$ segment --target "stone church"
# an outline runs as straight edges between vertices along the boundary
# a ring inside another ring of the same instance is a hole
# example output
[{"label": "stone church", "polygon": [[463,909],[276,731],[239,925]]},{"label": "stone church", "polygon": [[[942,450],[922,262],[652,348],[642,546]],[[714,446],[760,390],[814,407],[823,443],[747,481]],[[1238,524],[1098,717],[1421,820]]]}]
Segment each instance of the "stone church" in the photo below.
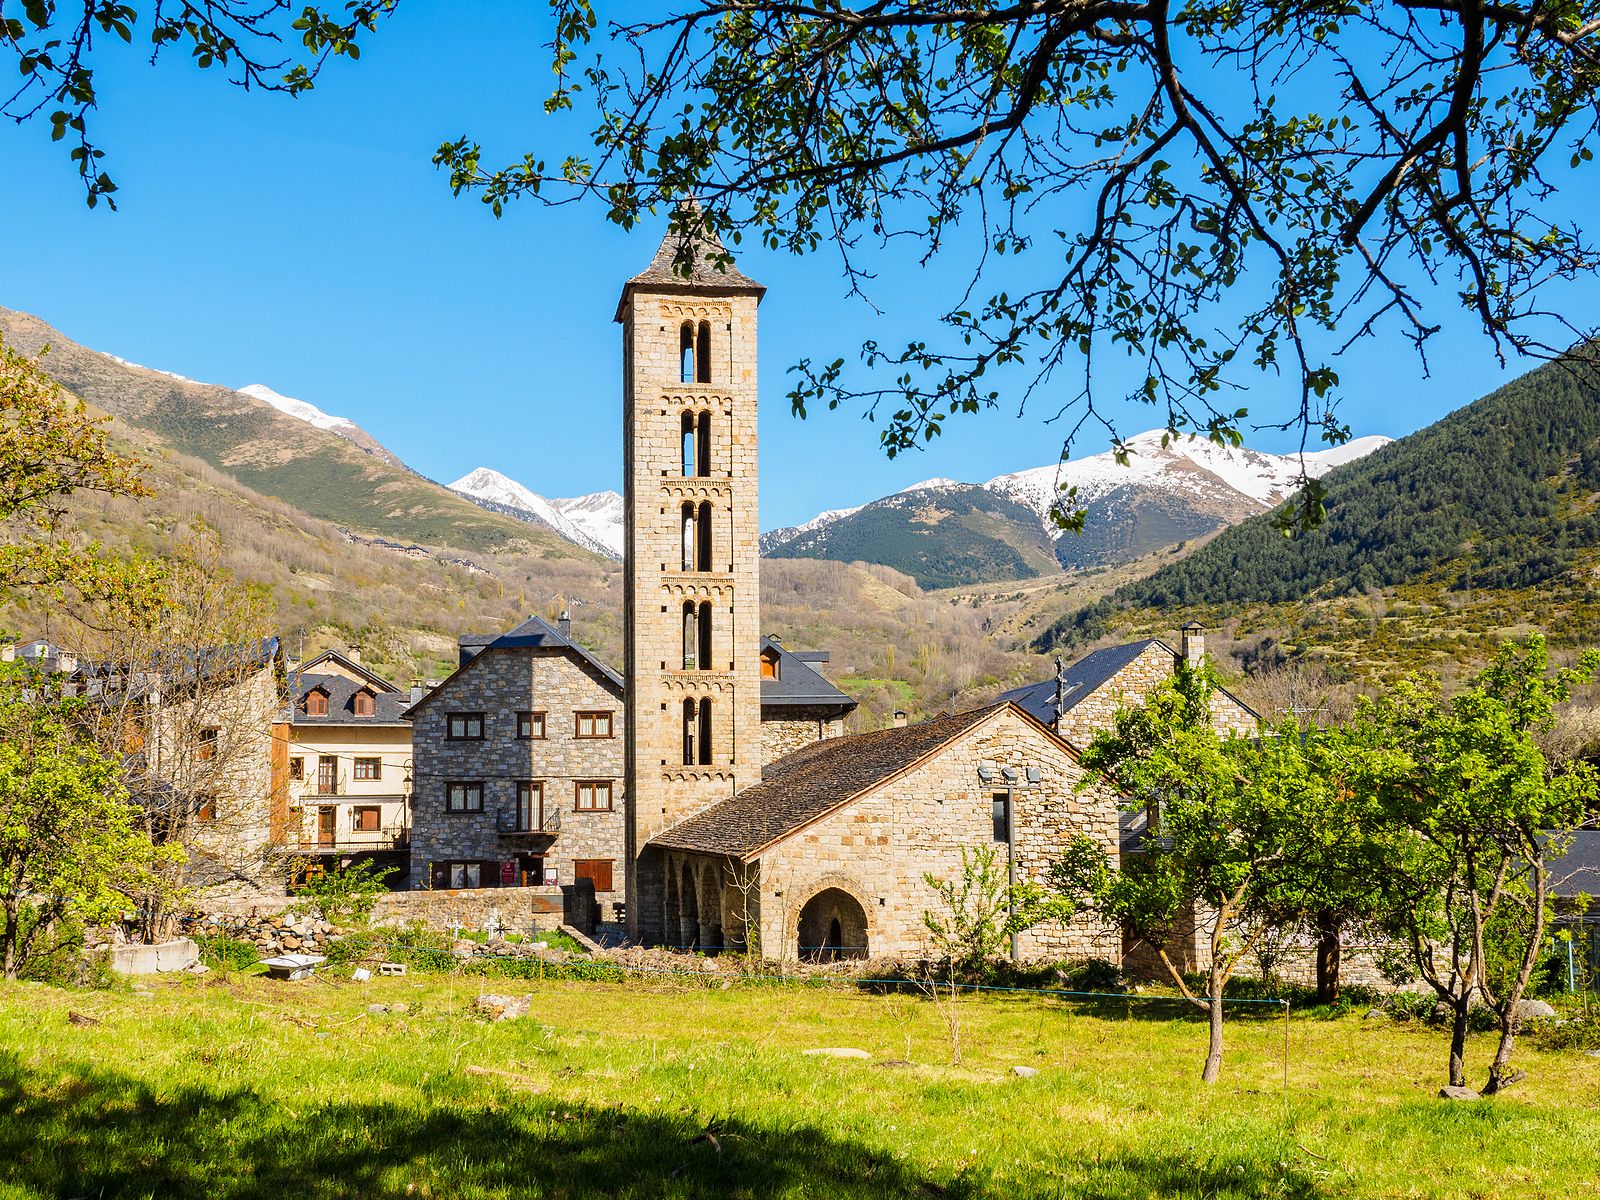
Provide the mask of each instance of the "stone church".
[{"label": "stone church", "polygon": [[[1117,854],[1119,818],[1114,794],[1078,788],[1084,775],[1071,746],[1025,708],[1009,700],[911,726],[840,737],[838,724],[806,723],[774,736],[763,723],[763,658],[759,615],[757,314],[765,288],[739,271],[721,245],[667,234],[648,269],[626,283],[615,315],[623,330],[626,529],[624,739],[628,934],[637,941],[677,946],[755,948],[769,956],[827,957],[917,953],[924,948],[923,913],[938,903],[924,876],[956,877],[966,848],[993,845],[1013,874],[1040,877],[1068,841],[1085,832]],[[1116,933],[1087,918],[1025,934],[1015,951],[1021,956],[1116,953]]]}]

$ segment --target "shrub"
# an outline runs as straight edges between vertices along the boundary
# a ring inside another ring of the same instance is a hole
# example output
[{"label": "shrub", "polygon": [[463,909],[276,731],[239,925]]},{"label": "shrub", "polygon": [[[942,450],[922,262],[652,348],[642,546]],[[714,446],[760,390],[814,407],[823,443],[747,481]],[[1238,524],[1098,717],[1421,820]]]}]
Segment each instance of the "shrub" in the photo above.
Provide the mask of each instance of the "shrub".
[{"label": "shrub", "polygon": [[297,891],[309,904],[300,907],[316,907],[328,921],[364,920],[370,915],[379,897],[388,892],[384,882],[397,870],[393,867],[378,867],[370,860],[363,860],[344,867],[320,870],[309,876]]},{"label": "shrub", "polygon": [[1103,959],[1087,959],[1064,965],[1058,972],[1059,986],[1065,990],[1091,992],[1123,992],[1126,986],[1123,970],[1119,965]]}]

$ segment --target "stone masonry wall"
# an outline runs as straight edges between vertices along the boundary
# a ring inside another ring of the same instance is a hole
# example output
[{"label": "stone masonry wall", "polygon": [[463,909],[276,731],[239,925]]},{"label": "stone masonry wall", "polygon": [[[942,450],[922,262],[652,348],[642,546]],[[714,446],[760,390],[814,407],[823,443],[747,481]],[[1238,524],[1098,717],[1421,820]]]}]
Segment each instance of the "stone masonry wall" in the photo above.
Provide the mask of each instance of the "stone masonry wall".
[{"label": "stone masonry wall", "polygon": [[[992,797],[1006,789],[999,773],[1003,767],[1039,768],[1041,782],[1017,787],[1012,792],[1018,869],[1026,877],[1042,879],[1065,845],[1082,832],[1092,837],[1115,859],[1119,840],[1116,796],[1099,790],[1076,792],[1083,773],[1072,753],[1057,739],[1014,711],[1002,709],[924,764],[882,786],[877,792],[794,834],[761,857],[761,939],[764,952],[794,956],[803,905],[829,886],[851,894],[864,910],[870,955],[919,955],[927,951],[923,914],[941,903],[922,876],[960,878],[963,847],[995,845],[1002,870],[1007,862],[1007,846],[994,840]],[[1022,958],[1120,957],[1120,934],[1093,916],[1082,916],[1065,925],[1051,923],[1024,934],[1018,947]],[[980,781],[980,764],[994,768],[996,783]]]},{"label": "stone masonry wall", "polygon": [[844,721],[830,708],[819,708],[814,710],[785,708],[764,711],[761,724],[763,766],[794,751],[818,741],[844,735]]},{"label": "stone masonry wall", "polygon": [[[431,887],[431,863],[468,860],[496,863],[516,860],[518,855],[542,855],[546,869],[554,868],[558,885],[573,882],[575,859],[603,859],[612,861],[613,891],[599,895],[603,911],[609,916],[609,904],[622,899],[626,879],[623,706],[611,682],[570,653],[488,648],[464,665],[441,686],[417,714],[413,722],[414,775],[411,843],[413,888]],[[546,833],[502,834],[496,825],[499,811],[515,809],[519,780],[543,783]],[[483,782],[483,811],[476,813],[449,813],[445,786],[452,781]],[[575,810],[575,783],[580,780],[609,781],[612,786],[612,811],[598,812]],[[450,713],[484,712],[486,733],[482,741],[447,739],[446,732]],[[575,738],[575,712],[608,711],[613,714],[613,737],[597,739]],[[517,739],[517,714],[523,711],[545,712],[545,739]]]}]

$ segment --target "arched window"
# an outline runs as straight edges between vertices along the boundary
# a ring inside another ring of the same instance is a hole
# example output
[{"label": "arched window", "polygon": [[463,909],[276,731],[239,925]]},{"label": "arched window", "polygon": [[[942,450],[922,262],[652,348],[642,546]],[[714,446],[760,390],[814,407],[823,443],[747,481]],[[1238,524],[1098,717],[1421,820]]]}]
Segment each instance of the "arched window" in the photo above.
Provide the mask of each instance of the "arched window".
[{"label": "arched window", "polygon": [[680,381],[686,383],[696,382],[697,366],[695,348],[695,333],[693,323],[686,321],[680,326]]},{"label": "arched window", "polygon": [[711,416],[709,412],[684,412],[680,419],[682,477],[710,477]]},{"label": "arched window", "polygon": [[691,699],[683,700],[682,715],[683,765],[710,765],[712,761],[712,702],[709,698]]},{"label": "arched window", "polygon": [[322,716],[327,715],[328,693],[319,687],[313,689],[306,694],[304,705],[306,714],[313,716]]},{"label": "arched window", "polygon": [[696,340],[697,358],[697,381],[702,384],[711,383],[711,338],[709,321],[700,321],[698,328],[698,335]]},{"label": "arched window", "polygon": [[687,600],[683,606],[683,648],[682,661],[684,670],[711,670],[711,606],[709,602],[696,603]]},{"label": "arched window", "polygon": [[687,502],[682,505],[682,545],[681,568],[684,572],[694,571],[698,562],[697,541],[697,516],[695,504]]},{"label": "arched window", "polygon": [[353,713],[357,716],[373,716],[375,711],[375,699],[373,693],[362,689],[353,695]]},{"label": "arched window", "polygon": [[710,502],[702,502],[699,507],[696,528],[697,569],[702,572],[712,571],[712,507]]}]

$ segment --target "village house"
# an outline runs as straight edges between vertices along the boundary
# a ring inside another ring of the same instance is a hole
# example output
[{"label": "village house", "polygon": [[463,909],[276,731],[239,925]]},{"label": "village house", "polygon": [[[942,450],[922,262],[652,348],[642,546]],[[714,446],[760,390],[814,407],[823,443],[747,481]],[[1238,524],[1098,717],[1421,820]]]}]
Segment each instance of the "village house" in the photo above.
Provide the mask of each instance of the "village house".
[{"label": "village house", "polygon": [[[603,920],[613,919],[624,903],[627,869],[624,683],[619,674],[572,639],[571,622],[564,614],[555,626],[535,616],[505,634],[469,635],[459,639],[460,664],[455,672],[405,714],[412,724],[415,791],[412,822],[412,887],[449,890],[512,887],[554,888],[588,879],[594,887]],[[760,645],[763,749],[770,753],[843,733],[843,721],[856,703],[817,673],[827,654],[787,651],[775,637]],[[685,756],[695,757],[694,728],[686,730]]]},{"label": "village house", "polygon": [[273,794],[286,797],[284,845],[301,856],[303,869],[342,867],[364,859],[393,872],[387,879],[391,887],[404,886],[409,860],[409,810],[412,781],[412,727],[401,714],[422,695],[401,691],[395,684],[362,665],[358,655],[330,650],[300,665],[289,675],[287,703],[274,730]]}]

